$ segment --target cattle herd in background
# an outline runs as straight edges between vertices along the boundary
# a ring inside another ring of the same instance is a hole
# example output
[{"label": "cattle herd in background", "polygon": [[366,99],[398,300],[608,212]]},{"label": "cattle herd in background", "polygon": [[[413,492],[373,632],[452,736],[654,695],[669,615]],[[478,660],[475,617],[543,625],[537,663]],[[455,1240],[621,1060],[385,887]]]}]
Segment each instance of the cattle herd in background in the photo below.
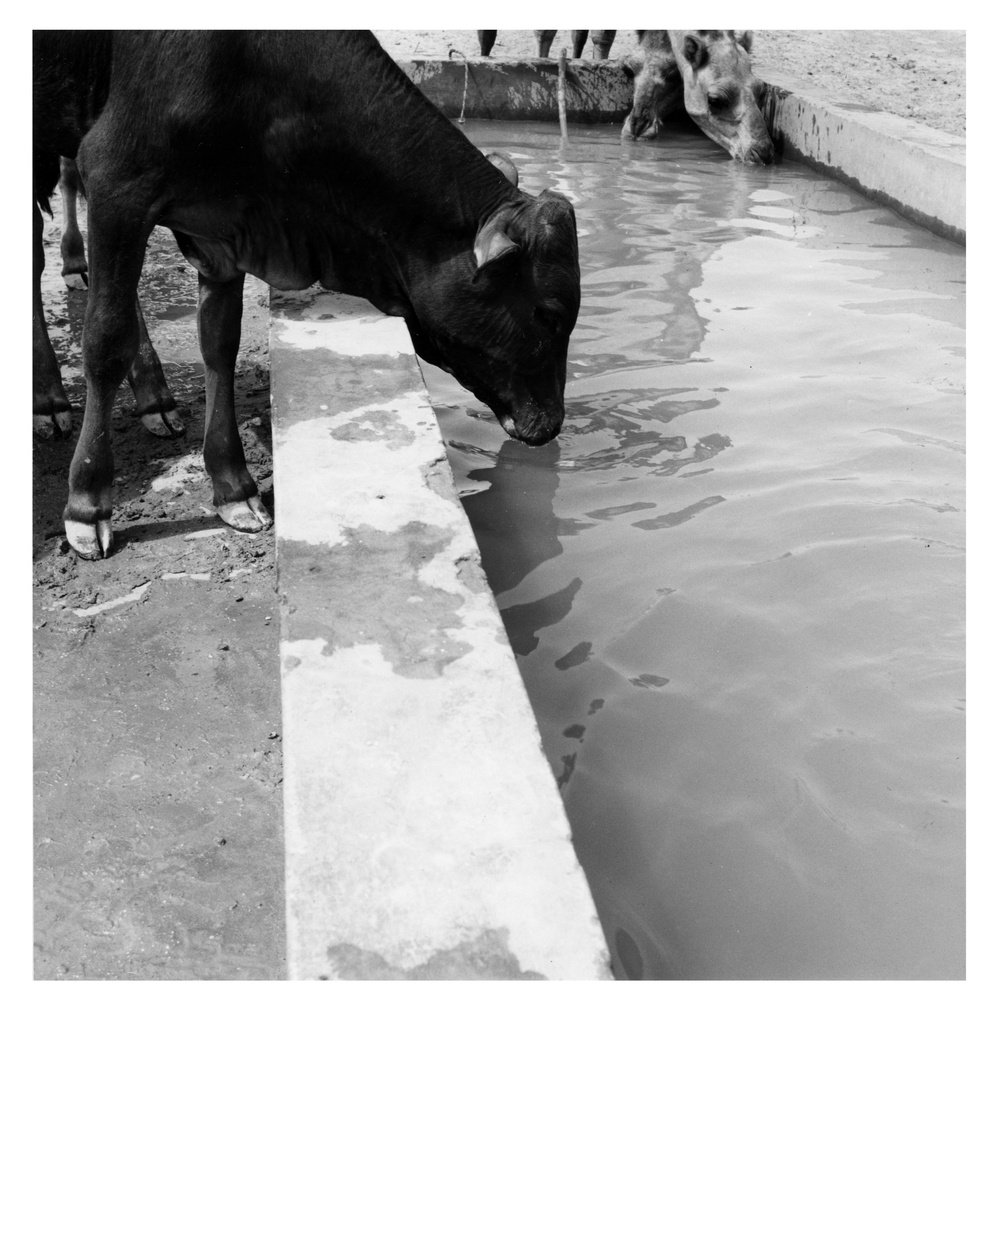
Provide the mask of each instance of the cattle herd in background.
[{"label": "cattle herd in background", "polygon": [[[64,522],[68,543],[85,559],[106,557],[112,548],[112,408],[121,381],[128,377],[142,421],[152,433],[171,437],[183,431],[135,297],[147,239],[156,224],[168,227],[199,275],[198,332],[206,369],[205,462],[218,515],[233,528],[254,531],[271,524],[244,460],[233,399],[245,272],[283,290],[314,284],[366,298],[385,313],[405,317],[417,354],[449,371],[492,410],[509,436],[534,445],[554,438],[561,428],[568,343],[581,300],[576,228],[571,202],[554,191],[531,196],[517,188],[517,171],[507,157],[481,154],[408,79],[369,31],[66,32],[35,31],[33,72],[33,348],[35,432],[45,439],[70,433],[70,410],[45,324],[40,290],[44,258],[42,214],[59,184],[64,199],[63,272],[69,285],[83,282],[88,269],[74,213],[78,171],[88,194],[90,291],[84,326],[85,414],[71,468]],[[682,107],[706,134],[741,162],[768,163],[774,152],[760,108],[762,88],[749,67],[750,31],[644,31],[623,65],[634,82],[634,100],[622,133],[632,139],[653,137],[664,118]],[[596,59],[607,59],[616,31],[573,32],[574,55],[580,57],[589,33]],[[540,57],[548,56],[556,31],[537,31]],[[489,55],[497,32],[479,31],[481,54]]]},{"label": "cattle herd in background", "polygon": [[[682,110],[713,140],[737,160],[751,164],[769,164],[774,157],[773,145],[761,108],[764,86],[754,75],[751,66],[752,30],[660,30],[637,31],[638,47],[623,59],[623,67],[633,82],[633,106],[623,126],[623,135],[633,139],[654,137],[663,121]],[[595,60],[607,60],[617,32],[613,30],[572,30],[573,58],[581,59],[589,34]],[[557,30],[535,30],[539,58],[548,58]],[[477,33],[481,56],[490,56],[498,31],[480,29]]]}]

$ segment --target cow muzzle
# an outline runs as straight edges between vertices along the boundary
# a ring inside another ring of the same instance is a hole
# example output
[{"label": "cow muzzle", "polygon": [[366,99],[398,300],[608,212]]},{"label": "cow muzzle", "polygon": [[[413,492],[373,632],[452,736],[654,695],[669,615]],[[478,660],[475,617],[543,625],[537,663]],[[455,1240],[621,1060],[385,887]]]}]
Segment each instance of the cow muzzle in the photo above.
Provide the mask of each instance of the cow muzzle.
[{"label": "cow muzzle", "polygon": [[513,439],[532,446],[542,445],[549,442],[559,434],[563,423],[564,411],[561,405],[557,412],[547,411],[531,406],[516,412],[508,412],[498,416],[499,422],[506,433]]},{"label": "cow muzzle", "polygon": [[659,120],[656,114],[650,110],[633,108],[625,120],[622,130],[623,137],[630,138],[634,140],[654,138],[659,131]]},{"label": "cow muzzle", "polygon": [[768,165],[773,162],[775,153],[773,144],[769,136],[766,132],[763,136],[756,135],[747,145],[735,145],[731,152],[734,158],[747,164],[754,165]]}]

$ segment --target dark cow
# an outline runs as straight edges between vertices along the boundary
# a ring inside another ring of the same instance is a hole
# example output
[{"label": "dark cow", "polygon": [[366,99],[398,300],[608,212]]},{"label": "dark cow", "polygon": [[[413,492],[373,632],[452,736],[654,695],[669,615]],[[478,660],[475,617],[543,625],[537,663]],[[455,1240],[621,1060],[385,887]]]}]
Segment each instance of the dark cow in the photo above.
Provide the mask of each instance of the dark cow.
[{"label": "dark cow", "polygon": [[[594,51],[594,59],[603,60],[607,59],[615,36],[616,31],[601,31],[573,30],[572,34],[573,56],[576,60],[582,57],[588,34],[592,34],[592,43]],[[558,32],[554,30],[534,30],[538,44],[538,58],[548,58],[553,40]],[[496,41],[497,30],[478,30],[477,34],[481,56],[489,56]]]},{"label": "dark cow", "polygon": [[553,191],[533,197],[521,191],[439,112],[366,31],[35,33],[36,73],[56,86],[76,127],[78,164],[88,198],[90,289],[84,337],[87,404],[64,516],[68,540],[81,555],[96,559],[110,550],[113,466],[109,422],[114,396],[136,349],[135,291],[147,237],[155,224],[168,226],[199,275],[198,328],[206,370],[205,462],[220,517],[236,529],[256,530],[271,524],[243,455],[232,398],[245,272],[285,290],[314,284],[367,298],[383,312],[404,317],[419,355],[451,372],[493,410],[508,434],[530,444],[547,443],[561,428],[568,342],[579,309],[580,281],[575,220],[570,201]]},{"label": "dark cow", "polygon": [[[87,267],[83,239],[77,220],[78,177],[75,162],[51,152],[48,160],[38,160],[38,140],[36,136],[34,227],[33,317],[33,422],[35,435],[42,439],[64,437],[71,432],[71,406],[64,389],[58,363],[48,335],[41,298],[41,280],[44,263],[42,210],[49,211],[49,199],[54,188],[47,183],[57,168],[63,211],[63,226],[60,242],[63,278],[70,289],[85,290],[87,285]],[[177,412],[177,404],[168,387],[137,301],[136,310],[139,332],[138,348],[127,375],[136,402],[136,413],[150,432],[160,437],[174,437],[183,433],[183,424]],[[48,171],[39,183],[39,170]]]}]

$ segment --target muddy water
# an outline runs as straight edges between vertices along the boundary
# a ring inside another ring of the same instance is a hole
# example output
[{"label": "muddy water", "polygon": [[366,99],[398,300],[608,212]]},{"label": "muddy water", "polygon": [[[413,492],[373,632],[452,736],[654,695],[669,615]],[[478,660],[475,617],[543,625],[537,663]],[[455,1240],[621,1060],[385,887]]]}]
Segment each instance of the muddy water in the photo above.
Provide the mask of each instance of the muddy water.
[{"label": "muddy water", "polygon": [[509,441],[486,410],[442,372],[425,368],[456,474],[555,772],[620,977],[631,978],[954,978],[964,976],[963,718],[964,462],[964,252],[802,167],[744,168],[687,130],[645,145],[622,144],[612,128],[577,128],[563,151],[549,128],[468,123],[470,139],[512,153],[528,190],[555,187],[574,200],[580,229],[584,306],[571,344],[566,423],[558,442],[536,450]]}]

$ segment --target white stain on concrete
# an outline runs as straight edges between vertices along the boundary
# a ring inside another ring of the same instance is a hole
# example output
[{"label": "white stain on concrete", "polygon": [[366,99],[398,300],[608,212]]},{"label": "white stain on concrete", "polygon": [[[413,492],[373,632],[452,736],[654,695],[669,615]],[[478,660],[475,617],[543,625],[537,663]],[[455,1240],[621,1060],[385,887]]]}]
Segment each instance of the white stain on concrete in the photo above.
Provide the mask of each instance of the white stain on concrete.
[{"label": "white stain on concrete", "polygon": [[329,975],[326,947],[346,942],[376,952],[397,968],[408,969],[487,930],[507,929],[509,947],[522,969],[553,979],[593,979],[601,974],[604,946],[583,874],[575,858],[565,818],[515,664],[496,637],[470,631],[473,650],[447,666],[440,680],[416,681],[395,672],[377,644],[359,644],[324,655],[324,638],[282,643],[282,685],[291,976],[309,979]]},{"label": "white stain on concrete", "polygon": [[[365,525],[384,531],[396,530],[413,521],[450,528],[455,518],[452,504],[427,487],[423,471],[440,453],[440,442],[436,432],[428,443],[427,420],[437,429],[432,408],[423,393],[411,390],[395,397],[391,403],[297,421],[285,428],[279,424],[275,432],[275,488],[281,511],[280,534],[282,538],[334,546],[345,541],[345,530]],[[335,437],[352,427],[375,433],[392,421],[398,421],[414,436],[412,442],[392,442],[369,438]]]},{"label": "white stain on concrete", "polygon": [[322,349],[352,357],[375,355],[401,356],[412,354],[412,346],[403,318],[387,318],[374,310],[367,302],[328,292],[318,294],[310,305],[296,319],[282,318],[277,328],[282,345],[303,350]]}]

